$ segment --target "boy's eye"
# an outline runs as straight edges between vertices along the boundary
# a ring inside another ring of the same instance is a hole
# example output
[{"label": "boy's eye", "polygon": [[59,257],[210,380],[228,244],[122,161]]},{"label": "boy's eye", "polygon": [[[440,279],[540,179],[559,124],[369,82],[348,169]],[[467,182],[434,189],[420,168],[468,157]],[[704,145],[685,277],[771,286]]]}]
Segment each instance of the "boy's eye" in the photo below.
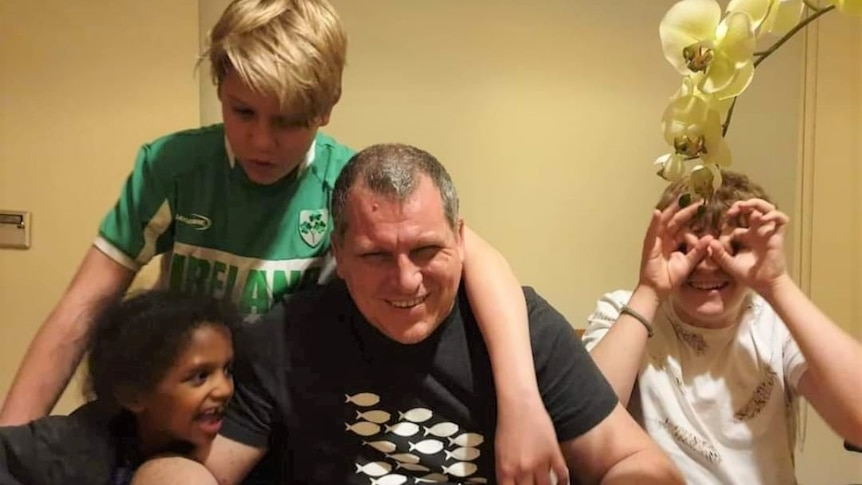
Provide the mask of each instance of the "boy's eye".
[{"label": "boy's eye", "polygon": [[254,111],[250,109],[246,108],[240,108],[238,107],[233,109],[235,114],[239,116],[240,118],[245,119],[249,119],[253,118],[254,114]]},{"label": "boy's eye", "polygon": [[275,118],[274,123],[275,126],[282,129],[291,129],[304,128],[308,126],[308,123],[302,119],[279,116]]},{"label": "boy's eye", "polygon": [[209,371],[202,371],[194,374],[187,380],[191,385],[197,386],[202,384],[206,381],[209,376]]},{"label": "boy's eye", "polygon": [[232,377],[234,373],[234,369],[233,364],[232,362],[224,367],[224,374],[229,377]]}]

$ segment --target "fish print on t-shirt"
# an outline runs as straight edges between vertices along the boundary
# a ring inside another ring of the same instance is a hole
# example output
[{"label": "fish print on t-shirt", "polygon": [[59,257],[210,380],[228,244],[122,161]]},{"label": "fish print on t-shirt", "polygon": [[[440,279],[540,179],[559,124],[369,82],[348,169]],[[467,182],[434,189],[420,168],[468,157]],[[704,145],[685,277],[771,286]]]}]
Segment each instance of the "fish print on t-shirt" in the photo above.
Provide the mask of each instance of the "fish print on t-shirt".
[{"label": "fish print on t-shirt", "polygon": [[480,470],[476,461],[484,451],[481,446],[486,440],[481,434],[469,431],[424,407],[415,407],[407,409],[388,409],[379,393],[364,391],[345,396],[345,432],[354,436],[363,447],[367,447],[371,452],[364,456],[374,456],[373,460],[355,463],[355,473],[365,477],[369,485],[395,485],[443,482],[462,484],[475,484],[488,483],[488,471]]}]

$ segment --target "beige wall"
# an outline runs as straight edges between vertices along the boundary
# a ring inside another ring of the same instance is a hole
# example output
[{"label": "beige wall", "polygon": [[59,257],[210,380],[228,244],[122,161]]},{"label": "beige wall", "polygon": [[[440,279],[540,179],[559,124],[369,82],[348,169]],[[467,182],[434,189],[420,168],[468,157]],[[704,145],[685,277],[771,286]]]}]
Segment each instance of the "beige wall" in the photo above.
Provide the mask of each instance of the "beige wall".
[{"label": "beige wall", "polygon": [[[802,185],[803,212],[801,216],[807,227],[801,255],[802,269],[801,279],[815,302],[836,321],[858,338],[862,338],[862,215],[862,91],[862,19],[830,13],[821,19],[815,29],[809,31],[808,45],[809,74],[805,92],[810,113],[804,136],[806,146],[802,170],[808,183]],[[821,484],[862,483],[862,456],[843,451],[841,441],[810,408],[804,449],[797,459],[800,483]],[[857,382],[862,385],[862,362],[847,362],[859,372]]]},{"label": "beige wall", "polygon": [[[32,210],[32,247],[27,251],[0,249],[0,307],[4,311],[0,328],[0,396],[4,396],[28,342],[63,291],[95,233],[101,218],[115,201],[123,181],[131,167],[139,144],[167,131],[198,125],[199,92],[193,69],[198,49],[197,2],[172,0],[126,1],[4,0],[0,2],[0,209]],[[78,402],[77,386],[66,394],[57,411],[65,411]]]}]

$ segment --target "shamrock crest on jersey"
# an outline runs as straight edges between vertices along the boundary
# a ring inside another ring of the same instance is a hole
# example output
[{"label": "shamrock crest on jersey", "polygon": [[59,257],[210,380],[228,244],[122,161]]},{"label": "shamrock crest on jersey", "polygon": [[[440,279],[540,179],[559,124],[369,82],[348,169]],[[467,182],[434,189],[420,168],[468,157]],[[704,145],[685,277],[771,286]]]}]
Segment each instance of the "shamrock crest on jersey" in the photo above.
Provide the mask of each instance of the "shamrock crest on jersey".
[{"label": "shamrock crest on jersey", "polygon": [[323,241],[329,221],[328,209],[317,209],[315,210],[301,210],[299,216],[299,232],[302,240],[312,248],[317,247]]}]

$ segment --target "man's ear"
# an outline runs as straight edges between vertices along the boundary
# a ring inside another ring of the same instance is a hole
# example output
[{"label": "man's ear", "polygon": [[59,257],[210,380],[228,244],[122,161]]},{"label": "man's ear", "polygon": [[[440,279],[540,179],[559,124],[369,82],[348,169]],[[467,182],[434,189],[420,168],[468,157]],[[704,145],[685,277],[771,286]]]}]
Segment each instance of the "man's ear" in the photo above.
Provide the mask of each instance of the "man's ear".
[{"label": "man's ear", "polygon": [[341,272],[340,256],[341,254],[341,243],[340,239],[334,231],[331,235],[331,249],[336,265],[336,273],[339,277],[339,278],[343,279],[343,276]]},{"label": "man's ear", "polygon": [[455,231],[456,231],[456,244],[459,251],[462,263],[465,259],[465,244],[464,240],[465,232],[465,226],[463,218],[459,217]]}]

